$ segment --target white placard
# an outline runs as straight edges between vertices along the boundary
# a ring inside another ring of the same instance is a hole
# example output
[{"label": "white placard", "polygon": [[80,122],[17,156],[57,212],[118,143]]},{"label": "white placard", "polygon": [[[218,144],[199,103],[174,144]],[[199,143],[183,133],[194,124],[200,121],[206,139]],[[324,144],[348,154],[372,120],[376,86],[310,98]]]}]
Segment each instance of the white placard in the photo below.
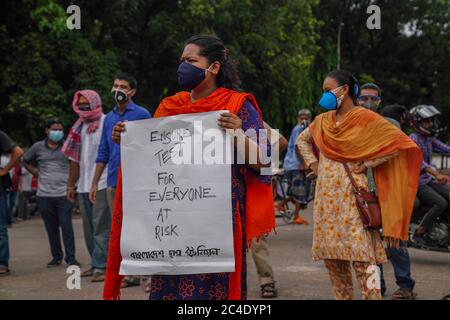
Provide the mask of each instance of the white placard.
[{"label": "white placard", "polygon": [[122,261],[119,274],[126,275],[183,274],[234,272],[234,261],[231,192],[231,162],[215,161],[224,155],[230,155],[231,144],[229,135],[217,126],[217,118],[222,111],[183,115],[136,121],[126,123],[126,132],[122,134],[121,153],[123,184],[123,217],[121,237],[121,249]]}]

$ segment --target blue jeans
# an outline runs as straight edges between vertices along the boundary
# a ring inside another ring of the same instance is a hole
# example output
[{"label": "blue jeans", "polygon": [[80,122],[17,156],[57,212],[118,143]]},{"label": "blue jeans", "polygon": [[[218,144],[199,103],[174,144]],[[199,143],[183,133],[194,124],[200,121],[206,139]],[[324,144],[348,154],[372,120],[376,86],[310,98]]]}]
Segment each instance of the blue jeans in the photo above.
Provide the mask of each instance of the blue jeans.
[{"label": "blue jeans", "polygon": [[43,219],[49,239],[51,253],[54,259],[61,260],[63,259],[63,254],[61,246],[61,240],[59,227],[61,227],[63,240],[65,251],[65,260],[68,264],[75,260],[75,244],[72,220],[72,205],[65,196],[63,197],[37,197],[37,201],[38,209]]},{"label": "blue jeans", "polygon": [[7,220],[8,224],[12,224],[15,214],[17,207],[17,199],[18,193],[16,192],[11,191],[7,192],[7,199],[6,204],[7,202],[7,212],[8,212],[7,216]]},{"label": "blue jeans", "polygon": [[8,218],[7,201],[6,194],[2,194],[4,195],[0,195],[0,265],[8,267],[9,259],[9,251],[8,230],[7,231]]},{"label": "blue jeans", "polygon": [[108,249],[111,221],[111,215],[107,199],[106,189],[97,192],[96,201],[93,205],[90,201],[88,193],[82,193],[78,194],[78,200],[83,220],[83,229],[86,246],[91,257],[91,266],[95,269],[105,270],[107,261]]},{"label": "blue jeans", "polygon": [[[415,280],[411,276],[411,266],[410,259],[405,241],[402,241],[399,248],[390,248],[386,249],[387,255],[393,267],[396,280],[396,284],[401,288],[414,289],[415,284]],[[383,270],[381,267],[381,288],[386,288],[383,274]]]}]

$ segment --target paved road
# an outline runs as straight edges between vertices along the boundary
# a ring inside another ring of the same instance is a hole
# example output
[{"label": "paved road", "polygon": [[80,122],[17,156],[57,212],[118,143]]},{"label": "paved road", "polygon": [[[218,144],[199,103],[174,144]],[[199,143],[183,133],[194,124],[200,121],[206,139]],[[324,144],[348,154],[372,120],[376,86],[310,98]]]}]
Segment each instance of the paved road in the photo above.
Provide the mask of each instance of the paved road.
[{"label": "paved road", "polygon": [[[86,279],[82,279],[81,290],[68,290],[66,286],[67,273],[65,265],[51,270],[44,267],[50,259],[47,238],[42,221],[37,217],[30,221],[16,223],[10,230],[11,267],[12,271],[10,276],[0,278],[0,299],[101,299],[103,283],[91,283]],[[280,299],[332,299],[328,275],[321,262],[311,262],[311,256],[312,226],[285,226],[281,220],[277,218],[277,235],[271,236],[268,241],[271,249],[271,257],[279,290]],[[412,270],[417,283],[416,288],[420,299],[438,299],[450,289],[450,254],[422,251],[411,248],[410,253],[413,265]],[[81,219],[75,216],[74,223],[76,238],[77,258],[83,265],[82,269],[88,267],[89,259],[83,240]],[[249,294],[250,299],[259,299],[259,292],[254,265],[250,257],[248,278]],[[122,290],[122,299],[147,299],[147,295],[140,286]],[[389,295],[396,289],[391,265],[386,265],[386,278]],[[311,221],[311,212],[307,211],[306,216]]]}]

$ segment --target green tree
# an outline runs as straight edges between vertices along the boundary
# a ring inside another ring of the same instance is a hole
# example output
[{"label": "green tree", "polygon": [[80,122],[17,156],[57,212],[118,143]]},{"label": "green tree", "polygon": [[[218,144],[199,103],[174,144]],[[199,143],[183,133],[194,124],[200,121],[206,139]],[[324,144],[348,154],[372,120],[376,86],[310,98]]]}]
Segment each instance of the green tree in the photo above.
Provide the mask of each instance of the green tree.
[{"label": "green tree", "polygon": [[111,80],[118,67],[116,55],[110,50],[101,51],[94,48],[90,42],[79,32],[67,30],[65,21],[67,17],[64,7],[53,0],[39,1],[24,1],[8,1],[5,8],[8,13],[0,25],[0,45],[2,70],[0,74],[0,122],[1,128],[9,133],[23,145],[29,145],[42,137],[45,120],[52,116],[59,117],[65,123],[67,131],[76,117],[72,110],[71,105],[73,95],[76,90],[90,88],[98,91],[103,96],[109,97],[108,93],[111,87]]},{"label": "green tree", "polygon": [[80,1],[80,6],[90,8],[88,20],[96,20],[96,24],[91,23],[87,35],[96,43],[101,43],[103,47],[113,48],[117,50],[119,63],[123,69],[135,75],[139,83],[137,99],[151,110],[155,110],[161,99],[179,90],[176,73],[184,40],[195,34],[215,34],[223,40],[230,50],[232,55],[239,63],[239,69],[243,83],[243,89],[254,93],[266,116],[274,126],[292,125],[295,120],[295,111],[302,107],[311,107],[313,87],[310,77],[311,66],[319,49],[316,43],[318,36],[318,24],[312,11],[319,1],[313,0],[304,1],[290,0],[224,0],[154,1],[130,0],[128,1],[113,1],[101,10],[92,11],[96,7],[92,1]]},{"label": "green tree", "polygon": [[[400,103],[410,107],[420,103],[434,104],[443,111],[445,124],[450,119],[449,62],[450,45],[449,41],[450,0],[326,0],[118,0],[106,1],[94,0],[80,0],[75,3],[81,7],[81,30],[69,31],[65,26],[66,8],[72,4],[72,0],[10,0],[2,4],[5,14],[0,24],[0,126],[26,145],[42,136],[42,122],[51,115],[61,117],[68,126],[76,119],[71,109],[71,101],[74,91],[85,88],[97,90],[101,94],[106,112],[112,108],[113,102],[109,93],[114,75],[119,70],[131,72],[138,80],[137,102],[153,112],[163,98],[179,90],[176,73],[184,40],[195,34],[203,33],[214,34],[221,37],[238,63],[244,90],[253,93],[263,110],[265,118],[270,124],[281,129],[286,135],[294,124],[297,110],[306,107],[318,112],[317,101],[320,96],[323,77],[337,65],[337,30],[342,21],[341,66],[353,72],[363,81],[377,81],[384,89],[385,103]],[[382,30],[370,30],[366,27],[367,7],[371,4],[379,4],[382,14]]]},{"label": "green tree", "polygon": [[[321,41],[334,48],[330,53],[336,58],[336,42],[339,19],[343,15],[344,25],[342,35],[342,67],[353,72],[363,80],[371,80],[377,82],[384,90],[384,96],[385,104],[400,103],[410,108],[419,104],[433,104],[443,112],[442,123],[449,123],[450,117],[450,91],[448,90],[450,65],[449,57],[450,45],[449,23],[450,19],[450,0],[407,0],[403,1],[385,0],[374,1],[364,0],[322,1],[316,13],[323,15],[324,26],[321,32]],[[366,26],[366,22],[369,15],[365,12],[370,4],[377,4],[381,9],[381,30],[369,30]],[[442,138],[448,138],[448,131]]]}]

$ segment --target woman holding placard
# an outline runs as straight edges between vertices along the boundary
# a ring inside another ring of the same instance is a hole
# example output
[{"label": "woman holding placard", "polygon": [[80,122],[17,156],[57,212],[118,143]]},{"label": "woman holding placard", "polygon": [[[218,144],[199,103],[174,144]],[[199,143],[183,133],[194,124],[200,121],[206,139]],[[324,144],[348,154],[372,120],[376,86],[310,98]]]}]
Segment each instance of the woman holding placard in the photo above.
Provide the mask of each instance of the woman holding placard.
[{"label": "woman holding placard", "polygon": [[[238,152],[244,157],[246,164],[232,164],[232,192],[233,232],[235,263],[235,273],[217,273],[190,275],[158,275],[152,276],[150,299],[189,299],[198,300],[209,299],[232,300],[247,299],[246,278],[246,251],[252,240],[270,232],[275,227],[272,190],[270,176],[259,174],[262,167],[270,167],[270,163],[263,165],[262,156],[269,146],[256,146],[256,142],[242,134],[249,129],[264,129],[261,112],[252,94],[239,92],[239,79],[236,68],[221,40],[213,36],[194,36],[186,41],[178,71],[178,77],[181,87],[185,90],[163,100],[156,111],[153,117],[163,117],[183,114],[225,110],[230,112],[222,114],[218,120],[220,128],[233,130],[245,140],[246,150],[257,147],[257,162],[250,163],[250,154],[238,148]],[[113,218],[107,274],[104,293],[104,299],[120,299],[120,283],[121,277],[118,273],[120,265],[120,235],[122,216],[121,195],[116,200]],[[124,124],[118,124],[113,133],[113,139],[120,143],[120,134],[124,129]],[[121,187],[121,176],[117,187]]]}]

